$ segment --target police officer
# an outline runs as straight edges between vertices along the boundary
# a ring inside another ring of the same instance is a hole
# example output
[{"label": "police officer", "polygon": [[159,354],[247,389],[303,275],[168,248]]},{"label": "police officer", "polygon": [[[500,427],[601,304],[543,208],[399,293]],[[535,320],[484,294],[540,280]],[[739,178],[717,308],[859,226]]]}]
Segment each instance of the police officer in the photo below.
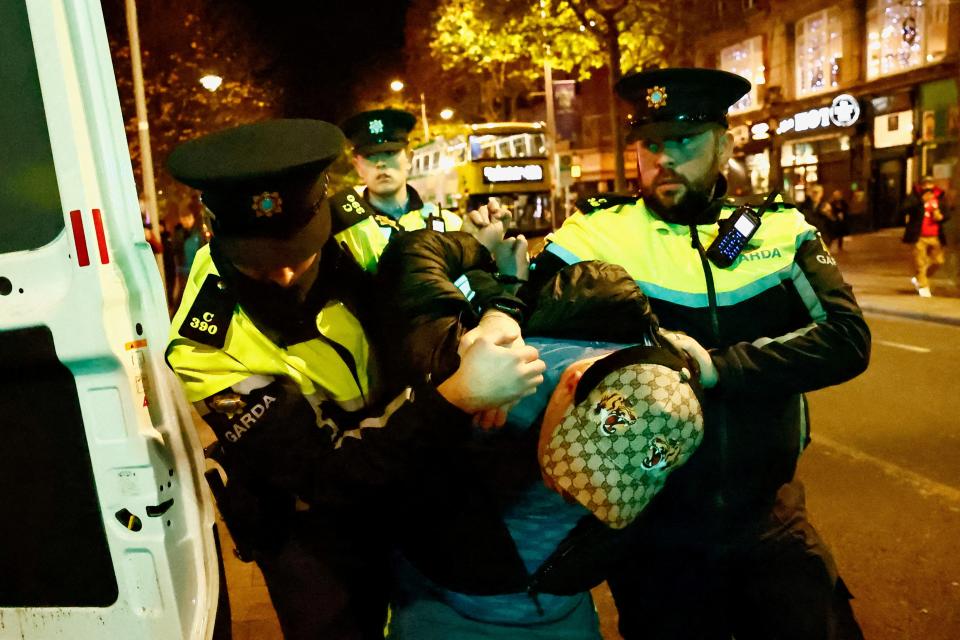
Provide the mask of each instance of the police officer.
[{"label": "police officer", "polygon": [[[334,125],[314,120],[274,120],[228,129],[181,145],[171,155],[167,166],[175,178],[199,190],[212,221],[213,241],[197,253],[180,307],[173,319],[166,357],[201,416],[215,432],[228,481],[216,500],[236,540],[259,563],[286,638],[382,638],[388,588],[385,553],[393,491],[424,455],[468,435],[471,415],[509,404],[535,388],[543,367],[534,350],[516,341],[501,321],[461,349],[461,364],[454,374],[437,384],[394,380],[378,366],[376,332],[378,306],[368,273],[357,263],[363,256],[332,233],[333,222],[326,198],[325,168],[341,152],[343,136]],[[367,236],[354,235],[355,247]]]},{"label": "police officer", "polygon": [[815,230],[792,205],[780,202],[761,218],[760,228],[731,264],[721,268],[708,257],[707,249],[722,232],[729,232],[734,208],[723,198],[726,184],[721,172],[734,148],[725,113],[751,87],[747,80],[725,71],[674,67],[626,75],[615,88],[636,110],[629,138],[636,146],[641,196],[602,195],[583,200],[531,266],[531,291],[566,265],[589,259],[622,264],[642,288],[668,337],[697,360],[706,396],[705,441],[687,465],[676,473],[634,531],[634,549],[609,580],[619,611],[621,633],[628,639],[776,638],[805,639],[861,637],[830,553],[806,518],[802,485],[794,477],[797,459],[809,438],[805,392],[844,382],[867,367],[871,336],[851,290]]},{"label": "police officer", "polygon": [[353,189],[346,189],[333,197],[336,204],[358,200],[371,208],[384,227],[398,228],[409,231],[426,228],[441,232],[459,230],[463,222],[455,213],[440,209],[435,203],[424,203],[420,195],[407,181],[411,166],[408,150],[409,134],[416,122],[415,116],[405,111],[390,108],[362,112],[348,118],[341,126],[352,144],[352,163],[365,187],[359,198]]}]

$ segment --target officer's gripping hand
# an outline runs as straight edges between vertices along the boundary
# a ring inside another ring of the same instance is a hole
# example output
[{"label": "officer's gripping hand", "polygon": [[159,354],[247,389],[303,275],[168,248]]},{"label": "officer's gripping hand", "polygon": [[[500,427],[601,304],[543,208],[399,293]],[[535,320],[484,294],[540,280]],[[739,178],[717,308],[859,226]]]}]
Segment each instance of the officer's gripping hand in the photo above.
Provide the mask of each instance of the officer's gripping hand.
[{"label": "officer's gripping hand", "polygon": [[[485,311],[477,327],[462,335],[458,349],[458,354],[462,357],[466,350],[481,336],[486,335],[502,346],[521,346],[525,343],[522,338],[520,326],[514,318],[501,311],[493,309]],[[487,409],[474,414],[473,424],[485,430],[503,426],[506,421],[507,414],[517,401],[492,409]]]},{"label": "officer's gripping hand", "polygon": [[719,374],[708,351],[693,338],[683,333],[663,330],[661,329],[660,334],[677,348],[685,352],[697,363],[700,373],[701,386],[705,389],[713,388],[718,382]]},{"label": "officer's gripping hand", "polygon": [[494,248],[493,254],[499,273],[517,278],[524,281],[528,280],[530,260],[528,252],[528,242],[522,234],[515,237],[502,239]]},{"label": "officer's gripping hand", "polygon": [[467,332],[461,337],[458,349],[458,355],[462,357],[472,344],[481,336],[486,336],[501,346],[520,346],[524,344],[519,323],[511,316],[501,311],[494,309],[489,309],[484,312],[477,326]]},{"label": "officer's gripping hand", "polygon": [[493,254],[497,244],[502,241],[507,227],[512,216],[511,210],[502,206],[496,198],[491,197],[487,204],[467,213],[463,220],[462,231],[469,233],[473,236]]},{"label": "officer's gripping hand", "polygon": [[475,414],[488,412],[480,418],[479,426],[488,427],[499,426],[505,420],[506,408],[520,399],[535,392],[538,385],[542,383],[545,366],[535,348],[515,343],[516,338],[511,334],[490,330],[477,337],[462,351],[460,365],[452,376],[439,385],[438,390],[442,396],[455,406],[468,413]]}]

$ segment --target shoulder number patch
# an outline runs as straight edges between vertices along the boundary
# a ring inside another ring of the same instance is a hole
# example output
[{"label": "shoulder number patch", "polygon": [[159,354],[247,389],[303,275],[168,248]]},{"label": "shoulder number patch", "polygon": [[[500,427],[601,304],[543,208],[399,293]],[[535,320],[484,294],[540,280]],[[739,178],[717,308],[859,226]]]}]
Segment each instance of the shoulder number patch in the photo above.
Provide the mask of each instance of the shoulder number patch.
[{"label": "shoulder number patch", "polygon": [[614,207],[635,203],[638,200],[636,196],[625,195],[610,193],[605,193],[583,198],[576,202],[576,208],[583,213],[588,215],[597,211]]},{"label": "shoulder number patch", "polygon": [[184,337],[209,346],[220,348],[224,347],[227,330],[231,321],[235,303],[233,297],[221,287],[221,281],[216,275],[208,275],[186,317],[179,329],[179,334]]}]

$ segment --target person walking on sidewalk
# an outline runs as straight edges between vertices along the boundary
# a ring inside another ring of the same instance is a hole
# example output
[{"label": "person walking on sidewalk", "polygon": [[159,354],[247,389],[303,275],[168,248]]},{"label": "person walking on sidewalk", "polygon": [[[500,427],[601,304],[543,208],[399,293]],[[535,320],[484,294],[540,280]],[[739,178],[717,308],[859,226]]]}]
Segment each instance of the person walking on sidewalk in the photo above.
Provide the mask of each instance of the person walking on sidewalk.
[{"label": "person walking on sidewalk", "polygon": [[834,234],[835,217],[831,208],[831,204],[825,198],[824,189],[821,184],[814,183],[809,186],[808,196],[801,209],[807,222],[813,226],[819,231],[825,245],[829,249],[833,242]]},{"label": "person walking on sidewalk", "polygon": [[903,203],[901,211],[906,218],[906,224],[903,242],[914,246],[913,254],[915,274],[910,280],[921,297],[932,297],[929,278],[945,261],[944,248],[947,243],[943,225],[949,217],[949,213],[942,190],[934,184],[933,177],[928,175],[923,178]]},{"label": "person walking on sidewalk", "polygon": [[[850,207],[846,200],[843,197],[842,191],[838,189],[833,192],[831,201],[829,203],[834,219],[831,226],[831,240],[836,241],[838,252],[843,250],[843,242],[844,238],[849,232],[849,225],[848,218]],[[828,246],[828,250],[832,248],[832,242]]]}]

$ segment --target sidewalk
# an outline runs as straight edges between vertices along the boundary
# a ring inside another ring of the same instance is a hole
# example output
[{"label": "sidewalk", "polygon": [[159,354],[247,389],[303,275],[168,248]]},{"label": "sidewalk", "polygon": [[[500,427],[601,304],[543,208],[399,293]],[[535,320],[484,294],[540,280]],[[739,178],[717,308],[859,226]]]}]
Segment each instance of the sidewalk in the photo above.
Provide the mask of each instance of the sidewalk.
[{"label": "sidewalk", "polygon": [[920,298],[910,281],[912,274],[912,247],[901,242],[903,228],[892,228],[870,233],[848,237],[844,241],[844,250],[834,253],[846,281],[852,285],[859,304],[864,311],[942,323],[960,325],[960,287],[955,279],[950,279],[949,274],[956,273],[957,253],[947,250],[947,264],[931,280],[932,298]]}]

